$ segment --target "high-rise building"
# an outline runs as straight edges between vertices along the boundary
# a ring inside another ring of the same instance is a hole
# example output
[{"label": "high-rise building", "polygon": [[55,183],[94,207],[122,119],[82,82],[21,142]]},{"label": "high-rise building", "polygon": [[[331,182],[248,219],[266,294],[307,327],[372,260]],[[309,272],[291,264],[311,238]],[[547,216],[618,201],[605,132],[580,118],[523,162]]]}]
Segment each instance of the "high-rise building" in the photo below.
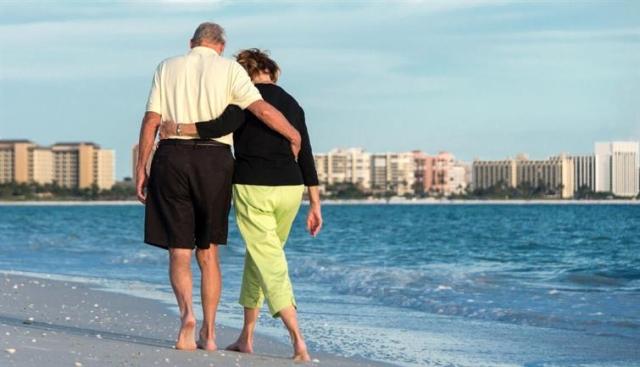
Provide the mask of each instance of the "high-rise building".
[{"label": "high-rise building", "polygon": [[398,195],[412,194],[415,192],[416,170],[415,152],[405,152],[401,153],[377,153],[371,154],[370,159],[371,185],[372,190],[379,193],[386,192],[392,192]]},{"label": "high-rise building", "polygon": [[595,161],[595,156],[591,155],[587,155],[585,156],[572,156],[571,158],[573,162],[574,170],[574,191],[578,192],[576,191],[586,188],[591,191],[595,191],[596,186]]},{"label": "high-rise building", "polygon": [[544,160],[517,160],[517,181],[518,185],[522,185],[527,184],[533,187],[544,187],[550,190],[558,192],[562,198],[569,198],[573,196],[574,190],[574,173],[573,160],[569,157],[565,155],[561,155]]},{"label": "high-rise building", "polygon": [[90,169],[93,162],[93,151],[96,146],[90,146],[84,143],[57,143],[52,148],[55,169],[54,174],[54,180],[59,186],[70,188],[87,188],[91,186],[91,180],[93,176],[93,170]]},{"label": "high-rise building", "polygon": [[370,183],[371,178],[370,163],[370,154],[359,148],[351,148],[349,149],[335,149],[326,154],[318,154],[314,155],[315,162],[319,180],[321,184],[330,185],[341,183],[351,183],[363,190],[369,190],[371,186]]},{"label": "high-rise building", "polygon": [[433,156],[432,173],[426,176],[432,179],[427,181],[427,191],[443,194],[445,195],[451,192],[449,185],[450,180],[451,170],[455,163],[455,159],[453,155],[447,152],[439,152],[434,158]]},{"label": "high-rise building", "polygon": [[439,152],[436,156],[431,156],[419,151],[414,152],[415,172],[415,190],[416,194],[422,194],[427,193],[448,196],[455,193],[460,193],[464,191],[468,185],[469,166],[468,165],[456,160],[454,155],[448,152]]},{"label": "high-rise building", "polygon": [[0,140],[0,183],[7,182],[49,184],[55,182],[61,186],[68,187],[88,188],[95,184],[102,189],[108,189],[112,187],[115,181],[115,153],[111,150],[105,150],[92,143],[59,143],[49,148],[38,146],[29,140]]},{"label": "high-rise building", "polygon": [[513,188],[517,186],[516,163],[515,159],[488,161],[484,161],[475,159],[472,165],[472,188],[475,190],[486,189],[500,185]]},{"label": "high-rise building", "polygon": [[99,189],[109,189],[115,184],[115,151],[102,149],[96,144],[88,142],[80,142],[78,143],[56,143],[52,147],[54,166],[54,180],[61,186],[66,187],[89,188],[95,184]]},{"label": "high-rise building", "polygon": [[47,184],[53,182],[53,164],[51,151],[47,148],[41,147],[28,140],[0,140],[0,183],[14,182],[19,183],[26,183],[33,182],[41,184]]},{"label": "high-rise building", "polygon": [[432,178],[431,176],[433,172],[433,157],[428,155],[421,151],[417,150],[412,152],[413,156],[415,169],[414,174],[414,193],[417,195],[423,195],[428,193],[430,185]]},{"label": "high-rise building", "polygon": [[115,183],[115,150],[99,149],[94,152],[94,165],[93,169],[94,173],[93,182],[95,182],[100,189],[110,189]]},{"label": "high-rise building", "polygon": [[554,157],[544,160],[530,160],[524,155],[520,155],[514,159],[510,159],[499,161],[483,161],[477,160],[473,162],[473,173],[472,177],[474,189],[486,189],[500,185],[513,188],[528,185],[532,187],[544,187],[552,191],[557,191],[562,198],[571,198],[574,191],[574,175],[573,160],[565,155]]},{"label": "high-rise building", "polygon": [[30,167],[30,151],[35,145],[34,143],[28,140],[0,140],[0,183],[14,182],[21,183],[26,183],[30,181],[29,169]]},{"label": "high-rise building", "polygon": [[30,180],[35,183],[42,184],[51,184],[54,179],[54,164],[53,153],[51,149],[43,147],[33,147],[31,151],[30,160]]},{"label": "high-rise building", "polygon": [[614,195],[624,197],[632,197],[638,195],[640,188],[639,176],[640,156],[640,148],[638,142],[597,142],[595,145],[595,171],[596,179],[595,188],[597,192],[610,192]]},{"label": "high-rise building", "polygon": [[460,161],[456,161],[454,165],[450,169],[448,176],[448,181],[445,187],[445,195],[458,194],[464,193],[469,185],[470,171],[471,169],[469,165],[465,163]]},{"label": "high-rise building", "polygon": [[387,154],[375,154],[375,153],[370,156],[371,161],[370,165],[371,175],[371,188],[373,192],[380,193],[384,193],[390,191],[388,184],[388,159]]}]

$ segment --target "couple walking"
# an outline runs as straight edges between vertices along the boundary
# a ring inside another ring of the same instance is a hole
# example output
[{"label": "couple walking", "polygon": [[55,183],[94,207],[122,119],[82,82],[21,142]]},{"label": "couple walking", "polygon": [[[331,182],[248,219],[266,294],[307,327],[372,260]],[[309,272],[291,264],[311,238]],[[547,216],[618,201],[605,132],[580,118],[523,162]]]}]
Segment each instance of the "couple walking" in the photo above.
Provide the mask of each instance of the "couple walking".
[{"label": "couple walking", "polygon": [[[277,64],[257,48],[241,51],[234,62],[221,56],[225,48],[224,29],[215,23],[203,23],[197,28],[191,41],[191,50],[185,55],[167,59],[157,66],[140,132],[136,185],[138,198],[145,204],[145,243],[169,250],[169,275],[180,311],[181,323],[175,348],[183,350],[203,349],[216,350],[215,319],[222,286],[218,247],[227,243],[229,210],[233,198],[237,224],[247,247],[239,302],[244,308],[244,324],[240,337],[226,349],[252,353],[254,331],[261,306],[265,298],[272,317],[280,317],[291,335],[295,361],[309,361],[310,357],[298,326],[296,306],[283,247],[301,203],[304,186],[308,187],[310,203],[306,229],[314,236],[320,231],[322,224],[317,177],[303,111],[294,98],[276,84],[280,71]],[[191,259],[194,248],[201,273],[201,289],[203,320],[196,343],[196,322],[192,305]],[[159,132],[160,138],[148,175],[146,167]],[[230,148],[233,143],[235,162]]]}]

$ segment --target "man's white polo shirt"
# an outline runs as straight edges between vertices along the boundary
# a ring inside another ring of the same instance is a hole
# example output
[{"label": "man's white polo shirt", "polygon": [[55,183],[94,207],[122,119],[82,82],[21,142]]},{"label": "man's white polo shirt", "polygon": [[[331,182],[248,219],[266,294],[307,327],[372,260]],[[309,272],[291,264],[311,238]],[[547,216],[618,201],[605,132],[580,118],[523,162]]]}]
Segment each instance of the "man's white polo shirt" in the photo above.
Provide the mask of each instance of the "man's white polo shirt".
[{"label": "man's white polo shirt", "polygon": [[[235,104],[244,109],[254,102],[262,99],[261,95],[250,79],[244,68],[236,62],[222,57],[213,49],[201,46],[192,48],[186,55],[169,58],[160,63],[156,70],[148,100],[146,110],[158,113],[162,116],[162,121],[173,121],[179,123],[192,123],[211,120],[218,117],[229,104]],[[214,140],[231,145],[233,141],[231,134]],[[178,138],[189,139],[189,137],[173,136],[169,138]]]}]

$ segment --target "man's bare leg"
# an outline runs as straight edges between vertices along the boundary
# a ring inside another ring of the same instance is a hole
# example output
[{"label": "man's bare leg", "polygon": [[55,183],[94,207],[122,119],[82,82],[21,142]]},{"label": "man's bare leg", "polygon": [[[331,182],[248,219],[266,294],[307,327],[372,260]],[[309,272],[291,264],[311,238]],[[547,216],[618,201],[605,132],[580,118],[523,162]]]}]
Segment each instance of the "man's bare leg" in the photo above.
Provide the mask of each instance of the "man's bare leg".
[{"label": "man's bare leg", "polygon": [[196,350],[195,333],[196,320],[193,312],[192,303],[192,287],[191,256],[192,250],[188,249],[170,249],[170,278],[172,287],[179,307],[181,319],[181,326],[175,347],[180,350]]},{"label": "man's bare leg", "polygon": [[218,246],[212,243],[209,249],[196,249],[196,255],[201,272],[201,298],[203,310],[203,323],[199,333],[198,347],[206,350],[213,351],[217,349],[215,341],[215,321],[222,285],[218,254]]},{"label": "man's bare leg", "polygon": [[260,309],[256,308],[248,308],[244,307],[244,323],[242,331],[240,335],[237,340],[226,348],[227,350],[240,352],[245,353],[253,353],[253,340],[254,332],[258,317]]},{"label": "man's bare leg", "polygon": [[297,318],[297,312],[294,306],[288,306],[280,311],[280,316],[282,320],[289,332],[293,346],[294,351],[293,360],[299,362],[306,362],[311,360],[307,350],[307,348],[299,328]]}]

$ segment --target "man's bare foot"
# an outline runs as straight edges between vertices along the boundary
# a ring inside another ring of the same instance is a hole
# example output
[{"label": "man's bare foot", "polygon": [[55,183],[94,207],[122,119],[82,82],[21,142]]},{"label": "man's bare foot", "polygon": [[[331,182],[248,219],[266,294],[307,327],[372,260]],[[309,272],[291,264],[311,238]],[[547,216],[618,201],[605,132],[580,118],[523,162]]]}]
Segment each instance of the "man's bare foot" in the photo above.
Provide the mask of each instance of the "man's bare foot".
[{"label": "man's bare foot", "polygon": [[215,337],[209,337],[208,339],[206,331],[207,330],[201,329],[199,335],[199,339],[197,343],[197,347],[204,350],[209,351],[215,351],[217,350],[217,346],[215,342]]},{"label": "man's bare foot", "polygon": [[306,345],[304,341],[300,341],[298,342],[294,342],[294,356],[291,358],[296,362],[310,362],[311,358],[307,350],[307,349]]},{"label": "man's bare foot", "polygon": [[250,354],[253,353],[253,343],[243,339],[239,338],[237,341],[230,345],[225,348],[225,349],[229,351],[233,351]]},{"label": "man's bare foot", "polygon": [[178,339],[176,343],[175,348],[179,350],[194,350],[197,348],[195,340],[195,331],[196,321],[193,316],[186,316],[182,321],[181,327],[178,335]]}]

